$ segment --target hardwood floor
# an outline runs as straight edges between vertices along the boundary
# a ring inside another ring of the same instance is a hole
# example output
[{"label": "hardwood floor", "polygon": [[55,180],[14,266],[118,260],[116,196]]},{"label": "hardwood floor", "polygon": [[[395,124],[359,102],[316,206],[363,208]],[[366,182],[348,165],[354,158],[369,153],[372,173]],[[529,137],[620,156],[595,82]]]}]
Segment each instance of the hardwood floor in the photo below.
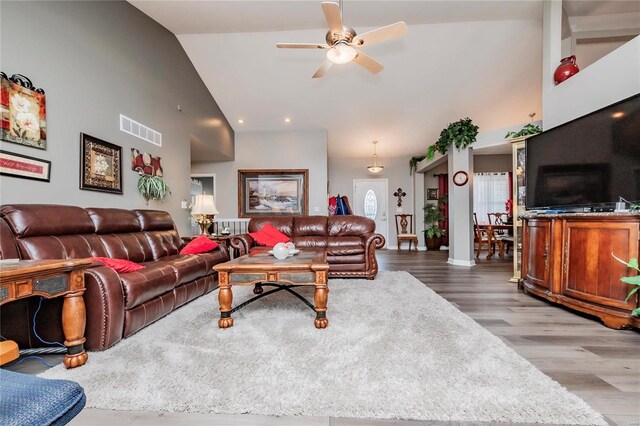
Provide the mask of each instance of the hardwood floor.
[{"label": "hardwood floor", "polygon": [[[497,336],[535,366],[584,400],[604,415],[611,424],[628,425],[640,425],[640,333],[632,330],[619,331],[606,328],[598,321],[517,291],[515,285],[507,281],[511,274],[511,261],[496,259],[488,260],[480,259],[477,266],[471,268],[450,266],[446,262],[448,252],[401,252],[383,250],[378,253],[380,269],[389,271],[406,270]],[[210,424],[233,425],[407,425],[450,424],[441,422],[389,421],[319,417],[274,417],[243,415],[230,416],[183,413],[121,412],[86,409],[72,423],[80,425],[93,425]],[[40,369],[38,362],[30,361],[12,369],[36,374]]]}]

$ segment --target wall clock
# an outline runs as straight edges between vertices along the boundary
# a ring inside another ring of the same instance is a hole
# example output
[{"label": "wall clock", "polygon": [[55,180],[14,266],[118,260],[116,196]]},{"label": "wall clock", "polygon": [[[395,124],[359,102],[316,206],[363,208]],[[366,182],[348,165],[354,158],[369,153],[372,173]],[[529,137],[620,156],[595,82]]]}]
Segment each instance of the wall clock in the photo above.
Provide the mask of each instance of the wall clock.
[{"label": "wall clock", "polygon": [[467,183],[469,178],[467,173],[464,171],[459,171],[454,174],[453,179],[453,183],[457,186],[463,186]]}]

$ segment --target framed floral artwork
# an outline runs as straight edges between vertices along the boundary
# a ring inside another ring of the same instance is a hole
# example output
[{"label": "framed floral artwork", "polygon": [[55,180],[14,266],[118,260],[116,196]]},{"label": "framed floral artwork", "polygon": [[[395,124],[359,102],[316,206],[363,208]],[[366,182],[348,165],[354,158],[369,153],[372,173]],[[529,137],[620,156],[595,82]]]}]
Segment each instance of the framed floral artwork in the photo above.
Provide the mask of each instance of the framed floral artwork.
[{"label": "framed floral artwork", "polygon": [[42,149],[47,149],[46,132],[46,116],[45,95],[43,89],[36,89],[27,77],[17,74],[13,75],[9,79],[4,73],[0,73],[0,139],[4,141]]},{"label": "framed floral artwork", "polygon": [[0,150],[0,175],[9,176],[42,181],[49,182],[51,173],[51,163],[50,161],[11,152]]},{"label": "framed floral artwork", "polygon": [[80,189],[123,194],[122,183],[122,148],[116,145],[83,133],[81,133],[81,160]]}]

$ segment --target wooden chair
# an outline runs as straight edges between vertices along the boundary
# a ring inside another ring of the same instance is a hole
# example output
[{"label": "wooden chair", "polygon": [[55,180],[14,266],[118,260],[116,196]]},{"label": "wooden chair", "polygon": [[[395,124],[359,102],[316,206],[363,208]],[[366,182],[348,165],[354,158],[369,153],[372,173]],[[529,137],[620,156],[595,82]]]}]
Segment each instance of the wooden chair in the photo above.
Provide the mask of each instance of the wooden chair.
[{"label": "wooden chair", "polygon": [[[505,252],[508,254],[508,248],[513,245],[513,238],[508,235],[508,231],[504,230],[500,230],[498,231],[494,231],[493,235],[493,239],[498,245],[499,256],[504,258]],[[505,225],[508,217],[507,213],[499,212],[493,213],[487,213],[489,224],[494,225]]]},{"label": "wooden chair", "polygon": [[489,239],[487,233],[487,231],[481,228],[478,222],[476,213],[473,213],[474,227],[474,242],[477,246],[476,251],[476,258],[479,258],[483,245],[487,246],[488,253],[493,249],[489,245]]},{"label": "wooden chair", "polygon": [[409,241],[409,250],[411,250],[412,241],[414,243],[414,247],[417,252],[418,238],[415,233],[411,233],[408,231],[414,232],[413,214],[396,214],[395,217],[396,224],[397,242],[397,250],[400,251],[402,241]]}]

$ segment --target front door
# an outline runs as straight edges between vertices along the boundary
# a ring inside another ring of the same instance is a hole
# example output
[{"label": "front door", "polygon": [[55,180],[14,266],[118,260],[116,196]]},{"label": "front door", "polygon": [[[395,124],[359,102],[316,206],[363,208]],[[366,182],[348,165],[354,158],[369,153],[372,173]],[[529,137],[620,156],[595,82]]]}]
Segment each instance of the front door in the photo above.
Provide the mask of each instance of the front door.
[{"label": "front door", "polygon": [[388,240],[387,200],[388,188],[388,179],[354,179],[353,183],[354,187],[354,199],[351,205],[353,211],[355,215],[364,216],[374,220],[376,225],[376,232],[382,235]]}]

